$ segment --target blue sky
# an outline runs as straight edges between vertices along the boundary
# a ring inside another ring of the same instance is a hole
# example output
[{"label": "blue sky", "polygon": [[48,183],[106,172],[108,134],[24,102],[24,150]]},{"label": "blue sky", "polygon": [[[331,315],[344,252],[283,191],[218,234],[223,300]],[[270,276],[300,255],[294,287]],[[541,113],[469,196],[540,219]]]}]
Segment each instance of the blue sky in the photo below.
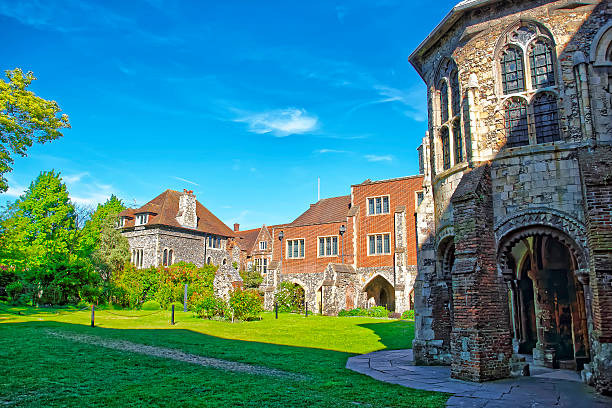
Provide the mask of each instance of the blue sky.
[{"label": "blue sky", "polygon": [[58,141],[30,148],[28,158],[17,158],[8,177],[10,190],[0,196],[0,203],[14,200],[41,170],[59,169],[75,203],[92,206],[114,193],[130,206],[141,205],[166,189],[193,189],[199,200],[227,224],[241,223],[242,229],[291,221],[317,200],[317,177],[321,177],[321,198],[349,194],[351,185],[370,179],[382,179],[417,174],[418,168],[416,150],[426,129],[426,88],[406,58],[456,3],[451,1],[356,0],[352,1],[206,1],[140,0],[128,1],[40,0],[0,1],[0,24],[3,28],[2,70],[18,67],[33,71],[38,78],[30,88],[44,98],[57,100],[73,126]]}]

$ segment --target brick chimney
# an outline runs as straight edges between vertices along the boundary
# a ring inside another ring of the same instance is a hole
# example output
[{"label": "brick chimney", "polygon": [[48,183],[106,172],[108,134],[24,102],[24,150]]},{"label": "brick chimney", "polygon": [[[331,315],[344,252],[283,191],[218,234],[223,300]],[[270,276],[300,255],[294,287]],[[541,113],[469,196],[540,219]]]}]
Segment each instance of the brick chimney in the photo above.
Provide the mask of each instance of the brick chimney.
[{"label": "brick chimney", "polygon": [[234,232],[238,232],[239,230],[240,224],[238,223],[234,223]]},{"label": "brick chimney", "polygon": [[184,227],[191,228],[197,228],[196,202],[196,198],[192,190],[188,190],[184,189],[179,199],[179,207],[176,219],[179,224]]}]

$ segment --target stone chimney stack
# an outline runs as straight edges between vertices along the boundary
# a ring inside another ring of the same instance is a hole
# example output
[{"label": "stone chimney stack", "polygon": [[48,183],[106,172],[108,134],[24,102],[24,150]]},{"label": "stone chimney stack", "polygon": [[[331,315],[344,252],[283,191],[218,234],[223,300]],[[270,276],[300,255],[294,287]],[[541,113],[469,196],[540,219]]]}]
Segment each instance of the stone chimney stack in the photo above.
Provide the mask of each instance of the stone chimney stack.
[{"label": "stone chimney stack", "polygon": [[182,194],[179,200],[179,208],[176,219],[179,224],[184,227],[191,228],[197,228],[196,202],[196,198],[192,190],[188,190],[184,189]]},{"label": "stone chimney stack", "polygon": [[238,232],[239,230],[240,224],[238,223],[234,223],[234,232]]}]

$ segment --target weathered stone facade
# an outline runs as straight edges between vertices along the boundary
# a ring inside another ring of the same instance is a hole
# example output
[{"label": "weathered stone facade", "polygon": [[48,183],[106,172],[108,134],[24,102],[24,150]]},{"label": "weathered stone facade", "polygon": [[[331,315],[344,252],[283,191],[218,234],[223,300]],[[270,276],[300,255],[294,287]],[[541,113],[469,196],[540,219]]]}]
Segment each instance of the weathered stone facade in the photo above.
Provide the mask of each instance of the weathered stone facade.
[{"label": "weathered stone facade", "polygon": [[554,367],[581,369],[586,362],[585,375],[601,392],[612,392],[612,315],[612,233],[611,150],[612,6],[609,1],[461,1],[409,58],[428,86],[429,130],[423,141],[424,183],[423,200],[417,209],[418,273],[415,284],[416,333],[413,347],[418,364],[451,364],[454,378],[481,381],[508,376],[511,353],[532,353],[536,363]]}]

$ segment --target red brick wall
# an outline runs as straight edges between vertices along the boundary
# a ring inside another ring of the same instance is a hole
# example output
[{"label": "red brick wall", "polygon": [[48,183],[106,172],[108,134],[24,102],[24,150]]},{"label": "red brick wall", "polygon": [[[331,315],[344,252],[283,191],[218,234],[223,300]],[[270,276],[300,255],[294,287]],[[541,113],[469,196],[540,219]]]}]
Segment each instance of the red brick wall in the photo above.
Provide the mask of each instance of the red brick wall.
[{"label": "red brick wall", "polygon": [[[284,231],[283,247],[282,272],[291,274],[298,273],[307,273],[322,272],[329,263],[341,263],[342,247],[344,243],[344,264],[351,264],[353,261],[352,252],[352,223],[346,222],[292,227],[284,227],[277,230],[276,237],[279,231]],[[338,244],[338,256],[322,257],[318,257],[318,237],[323,236],[332,236],[337,235],[339,239]],[[304,239],[305,247],[304,258],[287,258],[287,241],[293,239]],[[277,261],[280,260],[280,251],[278,238],[274,242],[273,260]],[[343,241],[339,235],[339,229],[342,224],[348,228]]]},{"label": "red brick wall", "polygon": [[[407,265],[416,265],[416,243],[414,214],[416,201],[416,192],[422,190],[423,176],[414,176],[406,178],[352,186],[353,198],[353,206],[359,205],[357,228],[357,267],[370,267],[393,266],[394,262],[394,214],[397,206],[406,206],[407,240]],[[368,256],[368,234],[375,233],[391,233],[391,255],[376,255]],[[389,195],[389,213],[369,216],[367,197]]]}]

